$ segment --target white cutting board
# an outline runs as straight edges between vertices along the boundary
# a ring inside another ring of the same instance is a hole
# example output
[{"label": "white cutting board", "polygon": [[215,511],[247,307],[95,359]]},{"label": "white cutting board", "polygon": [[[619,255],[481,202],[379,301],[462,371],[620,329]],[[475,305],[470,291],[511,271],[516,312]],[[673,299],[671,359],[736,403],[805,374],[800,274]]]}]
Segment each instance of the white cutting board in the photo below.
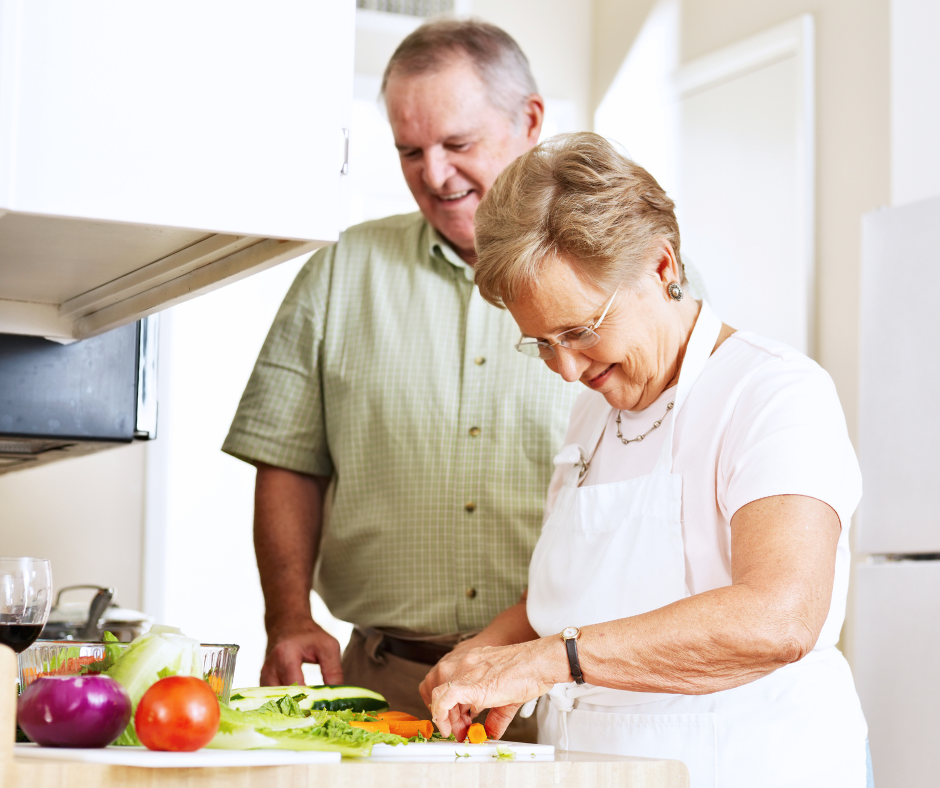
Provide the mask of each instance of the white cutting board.
[{"label": "white cutting board", "polygon": [[554,745],[496,741],[491,741],[479,744],[463,743],[448,741],[413,742],[405,745],[377,744],[373,746],[371,761],[419,761],[442,760],[495,761],[498,754],[497,747],[504,750],[509,749],[515,754],[514,761],[550,761],[554,759]]},{"label": "white cutting board", "polygon": [[194,752],[172,752],[152,751],[142,747],[130,747],[126,746],[89,749],[42,747],[34,744],[16,743],[14,757],[34,759],[67,761],[154,768],[181,768],[263,766],[336,763],[342,760],[339,752],[268,750],[223,750],[205,749]]}]

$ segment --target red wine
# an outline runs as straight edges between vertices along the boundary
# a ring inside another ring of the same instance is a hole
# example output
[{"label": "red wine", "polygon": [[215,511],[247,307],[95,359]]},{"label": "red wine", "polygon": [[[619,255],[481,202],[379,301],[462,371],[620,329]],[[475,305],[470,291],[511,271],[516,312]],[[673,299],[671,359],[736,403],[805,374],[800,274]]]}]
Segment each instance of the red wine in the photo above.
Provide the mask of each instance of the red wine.
[{"label": "red wine", "polygon": [[42,624],[18,624],[0,623],[0,643],[12,648],[14,652],[19,653],[26,650],[38,637],[42,629]]}]

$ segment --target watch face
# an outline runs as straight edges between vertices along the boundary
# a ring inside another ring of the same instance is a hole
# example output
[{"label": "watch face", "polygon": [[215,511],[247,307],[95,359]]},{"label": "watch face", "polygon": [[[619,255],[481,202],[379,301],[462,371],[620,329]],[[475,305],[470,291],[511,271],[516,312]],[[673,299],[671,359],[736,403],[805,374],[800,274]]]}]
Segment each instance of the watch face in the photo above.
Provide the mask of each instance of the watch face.
[{"label": "watch face", "polygon": [[563,630],[562,634],[563,638],[568,639],[576,638],[579,633],[579,629],[575,627],[568,627]]}]

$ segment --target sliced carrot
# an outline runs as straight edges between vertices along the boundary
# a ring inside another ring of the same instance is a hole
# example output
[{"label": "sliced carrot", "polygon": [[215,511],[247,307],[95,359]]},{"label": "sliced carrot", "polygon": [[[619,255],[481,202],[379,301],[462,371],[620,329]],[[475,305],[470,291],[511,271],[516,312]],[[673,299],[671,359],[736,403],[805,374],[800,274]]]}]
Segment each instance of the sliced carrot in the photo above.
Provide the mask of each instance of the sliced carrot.
[{"label": "sliced carrot", "polygon": [[467,732],[467,739],[472,743],[476,744],[485,742],[488,737],[484,725],[478,723],[474,723],[469,728]]},{"label": "sliced carrot", "polygon": [[373,722],[361,721],[350,721],[350,727],[359,728],[376,733],[389,733],[389,723],[382,721]]},{"label": "sliced carrot", "polygon": [[208,683],[210,687],[217,696],[221,697],[224,686],[224,683],[222,677],[216,674],[211,674],[205,677],[206,682]]},{"label": "sliced carrot", "polygon": [[433,733],[433,723],[429,720],[412,721],[408,720],[389,720],[388,723],[390,733],[401,736],[405,738],[411,738],[420,734],[424,739],[430,739]]},{"label": "sliced carrot", "polygon": [[380,720],[385,720],[390,722],[394,720],[401,721],[419,721],[418,717],[399,711],[387,711],[385,712],[379,712],[371,715]]}]

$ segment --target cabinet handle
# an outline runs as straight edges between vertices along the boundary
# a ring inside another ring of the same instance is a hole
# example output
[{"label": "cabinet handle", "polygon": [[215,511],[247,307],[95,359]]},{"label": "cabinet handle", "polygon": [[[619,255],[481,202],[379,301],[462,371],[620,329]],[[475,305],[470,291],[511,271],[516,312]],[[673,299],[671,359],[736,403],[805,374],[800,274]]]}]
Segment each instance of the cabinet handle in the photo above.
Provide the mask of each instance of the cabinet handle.
[{"label": "cabinet handle", "polygon": [[341,175],[347,175],[349,170],[349,128],[344,128],[342,129],[344,140],[344,146],[343,163],[341,169]]}]

